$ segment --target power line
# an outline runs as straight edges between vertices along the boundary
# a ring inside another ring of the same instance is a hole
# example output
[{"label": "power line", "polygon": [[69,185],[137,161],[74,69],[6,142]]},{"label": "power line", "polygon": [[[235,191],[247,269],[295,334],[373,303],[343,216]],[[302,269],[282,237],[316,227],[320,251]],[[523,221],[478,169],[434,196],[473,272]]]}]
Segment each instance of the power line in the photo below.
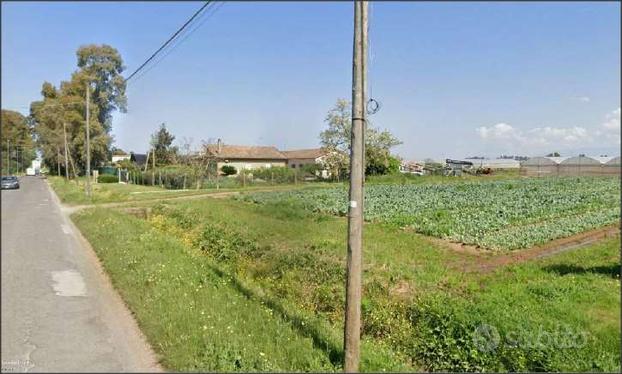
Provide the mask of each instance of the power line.
[{"label": "power line", "polygon": [[180,28],[161,46],[142,64],[124,81],[128,81],[141,70],[161,51],[172,41],[203,11],[212,1],[208,0],[201,8],[194,13],[190,19],[183,24],[181,28]]},{"label": "power line", "polygon": [[199,24],[184,35],[178,37],[171,47],[157,60],[149,67],[136,77],[133,82],[137,82],[145,75],[154,68],[180,45],[185,41],[198,29],[212,16],[217,12],[220,7],[224,5],[224,2],[216,2],[211,8],[207,10],[196,20],[195,24]]}]

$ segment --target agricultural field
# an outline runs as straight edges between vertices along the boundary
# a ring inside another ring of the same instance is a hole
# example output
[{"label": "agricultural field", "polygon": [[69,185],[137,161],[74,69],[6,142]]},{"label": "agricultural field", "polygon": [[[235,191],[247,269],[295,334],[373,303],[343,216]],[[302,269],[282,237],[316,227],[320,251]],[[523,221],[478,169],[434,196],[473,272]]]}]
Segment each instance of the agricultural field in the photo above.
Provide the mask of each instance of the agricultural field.
[{"label": "agricultural field", "polygon": [[[394,226],[411,228],[420,233],[456,242],[474,245],[491,250],[511,250],[522,249],[589,230],[617,223],[620,219],[620,178],[570,177],[566,178],[516,179],[437,184],[373,184],[365,186],[365,216],[367,221],[384,223]],[[264,204],[285,201],[300,205],[306,210],[343,216],[347,213],[347,187],[342,186],[331,189],[250,193],[240,198],[255,203]]]},{"label": "agricultural field", "polygon": [[287,189],[322,188],[324,184],[277,185],[273,186],[259,185],[242,187],[233,182],[225,183],[218,190],[214,187],[198,189],[175,190],[167,189],[157,186],[150,186],[131,184],[107,183],[92,183],[92,198],[87,198],[85,192],[86,182],[84,178],[79,178],[77,182],[75,180],[69,181],[62,177],[50,176],[47,180],[62,202],[69,205],[80,205],[131,202],[143,202],[164,199],[205,195],[216,193],[243,191],[249,191],[267,189],[274,190]]},{"label": "agricultural field", "polygon": [[[166,369],[188,371],[340,371],[343,356],[342,343],[344,297],[346,220],[333,214],[312,211],[295,202],[284,200],[256,204],[228,199],[203,199],[192,201],[162,202],[151,206],[147,218],[137,218],[117,209],[93,208],[76,213],[72,218],[93,246],[114,283],[129,306]],[[494,256],[474,255],[439,246],[426,236],[385,223],[372,221],[364,229],[362,328],[362,371],[620,371],[620,280],[619,237],[536,261],[517,261],[485,271],[483,265]],[[498,338],[485,340],[491,330]]]}]

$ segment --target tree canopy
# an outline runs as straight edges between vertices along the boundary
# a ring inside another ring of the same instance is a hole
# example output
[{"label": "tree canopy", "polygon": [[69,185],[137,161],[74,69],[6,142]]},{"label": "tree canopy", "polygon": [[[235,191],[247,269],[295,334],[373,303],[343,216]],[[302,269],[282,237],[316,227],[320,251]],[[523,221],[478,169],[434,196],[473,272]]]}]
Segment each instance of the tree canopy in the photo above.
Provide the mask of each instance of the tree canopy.
[{"label": "tree canopy", "polygon": [[153,147],[156,157],[156,165],[164,165],[172,163],[178,151],[177,147],[172,146],[175,136],[170,133],[167,129],[165,124],[163,122],[159,128],[151,137],[151,146]]},{"label": "tree canopy", "polygon": [[[320,133],[320,140],[323,147],[332,153],[333,157],[327,157],[327,165],[332,171],[341,170],[348,170],[349,164],[349,154],[351,139],[351,107],[350,102],[344,99],[338,99],[335,105],[328,113],[325,120],[328,126],[328,128]],[[392,147],[403,143],[387,130],[382,130],[370,126],[368,118],[367,123],[365,137],[365,159],[366,174],[385,174],[394,171],[396,162],[394,157],[389,153]]]},{"label": "tree canopy", "polygon": [[45,163],[52,171],[59,162],[64,169],[64,142],[63,123],[66,127],[69,157],[68,161],[77,172],[85,169],[86,157],[86,92],[88,83],[90,92],[90,147],[92,164],[96,166],[106,161],[109,157],[112,139],[110,135],[112,113],[116,110],[125,111],[127,103],[125,92],[125,81],[121,74],[124,69],[121,57],[117,50],[107,45],[87,45],[79,48],[76,53],[78,69],[72,73],[69,81],[61,81],[59,88],[48,82],[43,82],[41,92],[42,99],[31,103],[30,118],[33,124],[38,146],[41,150]]},{"label": "tree canopy", "polygon": [[[33,139],[32,129],[27,120],[27,118],[20,113],[15,111],[1,109],[1,113],[2,153],[2,167],[3,173],[10,174],[18,169],[23,170],[29,166],[31,162],[36,156]],[[10,165],[6,163],[10,160]],[[6,159],[8,154],[9,160]]]}]

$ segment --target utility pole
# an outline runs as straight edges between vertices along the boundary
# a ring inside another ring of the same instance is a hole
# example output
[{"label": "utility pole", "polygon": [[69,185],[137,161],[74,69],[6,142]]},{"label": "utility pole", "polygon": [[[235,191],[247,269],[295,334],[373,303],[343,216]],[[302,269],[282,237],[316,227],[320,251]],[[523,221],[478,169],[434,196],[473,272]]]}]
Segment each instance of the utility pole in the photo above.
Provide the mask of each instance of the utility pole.
[{"label": "utility pole", "polygon": [[91,196],[91,185],[90,180],[91,176],[90,163],[90,126],[89,122],[90,118],[89,106],[90,98],[90,85],[87,81],[86,86],[86,178],[86,196],[90,198]]},{"label": "utility pole", "polygon": [[358,372],[360,355],[361,298],[362,272],[362,240],[363,218],[364,141],[365,123],[366,118],[365,109],[365,96],[364,87],[366,71],[366,64],[368,8],[368,1],[354,1],[354,23],[352,101],[352,122],[350,160],[350,178],[348,224],[347,272],[346,289],[346,309],[344,333],[344,372]]},{"label": "utility pole", "polygon": [[155,148],[152,148],[152,186],[156,185],[155,184]]},{"label": "utility pole", "polygon": [[59,147],[57,145],[57,175],[59,176],[61,175],[60,170],[60,155],[61,155]]},{"label": "utility pole", "polygon": [[66,128],[66,124],[67,123],[63,122],[64,142],[64,153],[65,169],[65,173],[66,179],[68,182],[69,178],[68,157],[67,137]]},{"label": "utility pole", "polygon": [[7,175],[10,175],[10,141],[11,140],[7,139]]}]

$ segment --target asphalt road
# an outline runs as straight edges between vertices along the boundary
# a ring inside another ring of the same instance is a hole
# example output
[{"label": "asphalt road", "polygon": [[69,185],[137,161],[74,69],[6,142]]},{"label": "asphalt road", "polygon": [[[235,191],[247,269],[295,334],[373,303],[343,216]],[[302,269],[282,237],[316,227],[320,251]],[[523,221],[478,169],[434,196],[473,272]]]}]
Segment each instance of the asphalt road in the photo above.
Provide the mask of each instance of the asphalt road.
[{"label": "asphalt road", "polygon": [[52,193],[44,180],[37,177],[22,177],[20,190],[2,190],[1,195],[1,346],[2,372],[49,371],[83,372],[156,371],[160,370],[152,351],[145,341],[130,313],[110,284],[92,251],[63,212],[56,196]]}]

